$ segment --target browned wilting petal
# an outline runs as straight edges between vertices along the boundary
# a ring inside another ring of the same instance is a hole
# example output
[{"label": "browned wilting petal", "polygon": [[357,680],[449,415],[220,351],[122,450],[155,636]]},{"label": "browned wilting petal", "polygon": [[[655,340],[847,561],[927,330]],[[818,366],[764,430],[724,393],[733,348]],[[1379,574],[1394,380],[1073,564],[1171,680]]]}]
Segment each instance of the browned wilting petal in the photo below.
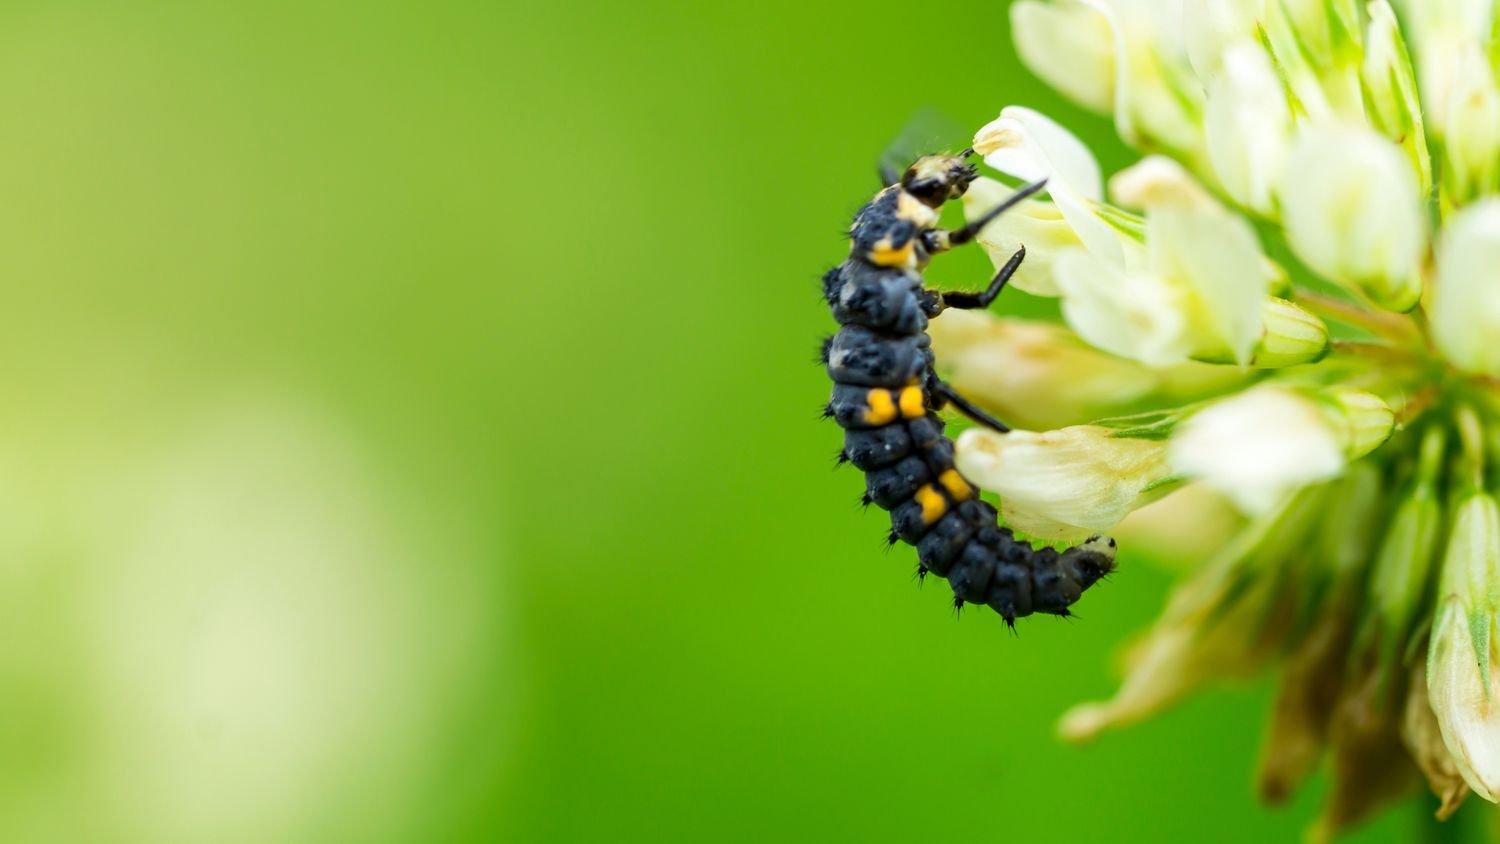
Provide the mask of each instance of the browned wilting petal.
[{"label": "browned wilting petal", "polygon": [[1404,672],[1384,677],[1375,653],[1372,649],[1359,661],[1359,669],[1351,674],[1334,710],[1329,737],[1333,760],[1333,784],[1321,816],[1311,832],[1311,839],[1325,841],[1368,818],[1381,808],[1409,791],[1415,783],[1417,771],[1401,740],[1399,725],[1407,678]]},{"label": "browned wilting petal", "polygon": [[1340,596],[1335,605],[1324,611],[1289,659],[1274,706],[1261,757],[1258,774],[1258,790],[1263,801],[1273,804],[1283,803],[1315,769],[1327,743],[1330,720],[1338,701],[1344,664],[1352,635],[1352,609],[1347,596]]},{"label": "browned wilting petal", "polygon": [[1128,654],[1126,680],[1110,700],[1076,706],[1064,715],[1058,729],[1069,740],[1086,742],[1107,729],[1133,723],[1168,707],[1210,681],[1253,675],[1282,650],[1295,622],[1294,580],[1283,574],[1293,556],[1289,549],[1303,546],[1325,489],[1305,490],[1232,540],[1207,567],[1174,590],[1161,617]]},{"label": "browned wilting petal", "polygon": [[1412,668],[1401,726],[1401,735],[1413,759],[1426,778],[1430,788],[1441,802],[1435,816],[1440,820],[1446,820],[1455,812],[1470,791],[1444,742],[1438,721],[1431,707],[1425,680],[1425,668],[1420,664]]}]

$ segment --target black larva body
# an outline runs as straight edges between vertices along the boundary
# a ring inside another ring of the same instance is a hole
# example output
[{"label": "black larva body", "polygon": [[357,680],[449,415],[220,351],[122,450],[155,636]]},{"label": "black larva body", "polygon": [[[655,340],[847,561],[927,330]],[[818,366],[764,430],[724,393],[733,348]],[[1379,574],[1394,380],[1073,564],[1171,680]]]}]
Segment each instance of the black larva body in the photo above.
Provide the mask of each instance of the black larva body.
[{"label": "black larva body", "polygon": [[944,435],[944,422],[935,412],[950,394],[935,376],[927,322],[947,307],[975,307],[974,294],[942,294],[923,288],[921,273],[930,255],[970,238],[973,231],[948,233],[936,228],[937,208],[966,189],[975,172],[958,157],[934,156],[919,160],[900,182],[882,191],[855,215],[850,258],[824,276],[824,295],[841,329],[824,346],[823,358],[835,387],[825,413],[846,430],[840,462],[849,462],[867,474],[865,500],[891,512],[890,542],[903,541],[918,548],[919,572],[946,577],[955,594],[955,604],[988,604],[1008,622],[1036,612],[1064,615],[1086,589],[1113,568],[1114,541],[1098,537],[1061,553],[1051,548],[1034,548],[998,524],[997,513],[954,468],[953,442]]}]

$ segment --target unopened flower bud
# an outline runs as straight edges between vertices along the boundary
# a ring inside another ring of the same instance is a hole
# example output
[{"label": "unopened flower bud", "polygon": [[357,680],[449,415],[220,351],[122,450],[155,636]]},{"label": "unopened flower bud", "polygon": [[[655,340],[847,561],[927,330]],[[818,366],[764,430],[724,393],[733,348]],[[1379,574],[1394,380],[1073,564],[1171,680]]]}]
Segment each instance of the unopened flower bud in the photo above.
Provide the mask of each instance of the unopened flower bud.
[{"label": "unopened flower bud", "polygon": [[1269,369],[1303,364],[1320,360],[1326,353],[1329,346],[1328,328],[1319,318],[1287,300],[1272,297],[1267,300],[1262,312],[1262,334],[1256,346],[1250,364],[1256,368]]},{"label": "unopened flower bud", "polygon": [[1395,414],[1383,399],[1369,392],[1347,387],[1334,387],[1319,393],[1326,416],[1340,437],[1346,458],[1352,461],[1369,454],[1388,439],[1394,430]]},{"label": "unopened flower bud", "polygon": [[1379,638],[1380,653],[1386,665],[1394,665],[1409,632],[1416,623],[1440,538],[1441,514],[1437,483],[1447,445],[1447,436],[1441,427],[1433,426],[1424,433],[1416,475],[1405,495],[1400,498],[1376,556],[1368,597],[1375,623],[1369,630]]}]

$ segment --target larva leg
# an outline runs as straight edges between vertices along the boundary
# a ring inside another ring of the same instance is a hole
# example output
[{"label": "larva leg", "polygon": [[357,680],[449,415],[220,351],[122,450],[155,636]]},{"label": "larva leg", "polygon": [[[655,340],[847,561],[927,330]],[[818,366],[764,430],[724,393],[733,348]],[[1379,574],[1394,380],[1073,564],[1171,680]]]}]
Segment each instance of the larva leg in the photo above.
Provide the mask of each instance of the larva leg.
[{"label": "larva leg", "polygon": [[955,230],[930,229],[921,234],[923,245],[930,254],[938,254],[954,247],[962,245],[974,239],[982,229],[1001,215],[1045,187],[1047,179],[1043,179],[1022,187],[1017,192],[994,208],[960,228]]},{"label": "larva leg", "polygon": [[931,384],[935,393],[947,402],[952,404],[957,410],[977,423],[1003,433],[1011,431],[1009,427],[970,402],[949,385],[936,379],[932,379]]},{"label": "larva leg", "polygon": [[1000,293],[1019,267],[1025,256],[1024,245],[1009,259],[992,280],[985,291],[979,293],[959,292],[948,292],[940,294],[943,306],[961,309],[982,309],[988,307]]},{"label": "larva leg", "polygon": [[1047,180],[1043,179],[1022,187],[1017,192],[994,208],[962,227],[949,233],[947,239],[949,247],[961,245],[973,239],[986,226],[1005,212],[1044,188]]}]

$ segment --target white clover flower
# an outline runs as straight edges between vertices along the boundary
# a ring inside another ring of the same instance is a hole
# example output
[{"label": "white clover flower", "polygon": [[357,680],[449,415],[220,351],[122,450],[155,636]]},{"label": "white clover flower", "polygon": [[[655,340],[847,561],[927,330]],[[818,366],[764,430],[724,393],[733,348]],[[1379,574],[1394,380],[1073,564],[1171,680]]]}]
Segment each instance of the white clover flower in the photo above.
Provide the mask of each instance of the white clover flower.
[{"label": "white clover flower", "polygon": [[1337,432],[1314,401],[1284,387],[1260,386],[1213,404],[1189,417],[1171,437],[1170,461],[1175,473],[1197,478],[1230,497],[1248,512],[1263,513],[1282,500],[1287,492],[1312,483],[1337,477],[1345,469],[1345,452]]},{"label": "white clover flower", "polygon": [[[1368,816],[1412,777],[1425,776],[1445,817],[1469,791],[1500,802],[1500,672],[1494,668],[1500,586],[1500,150],[1500,54],[1493,0],[1019,0],[1011,12],[1022,61],[1077,103],[1107,115],[1141,160],[1110,175],[1072,132],[1035,110],[1008,106],[976,135],[974,147],[1003,179],[976,182],[965,211],[978,215],[1011,195],[1013,183],[1047,177],[1047,189],[979,236],[997,265],[1027,247],[1017,288],[1056,299],[1065,327],[973,314],[943,316],[933,327],[938,367],[966,394],[1029,431],[967,430],[956,442],[959,470],[998,498],[1008,524],[1045,539],[1109,530],[1152,501],[1155,525],[1183,486],[1219,492],[1249,519],[1183,588],[1137,650],[1119,695],[1068,714],[1063,732],[1082,738],[1151,714],[1209,681],[1279,665],[1283,677],[1259,779],[1263,796],[1283,800],[1328,756],[1333,780],[1316,835],[1330,835]],[[1413,683],[1412,656],[1427,649],[1428,670]]]}]

